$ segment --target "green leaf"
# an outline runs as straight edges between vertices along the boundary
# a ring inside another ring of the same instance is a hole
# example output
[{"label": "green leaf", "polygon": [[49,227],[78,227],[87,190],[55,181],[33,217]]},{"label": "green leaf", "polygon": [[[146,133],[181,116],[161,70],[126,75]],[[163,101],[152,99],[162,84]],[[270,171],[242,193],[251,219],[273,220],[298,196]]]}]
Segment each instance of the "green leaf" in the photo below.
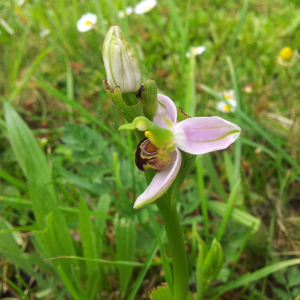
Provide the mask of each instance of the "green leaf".
[{"label": "green leaf", "polygon": [[[89,258],[98,258],[99,254],[97,250],[95,234],[88,207],[84,199],[82,197],[80,198],[78,214],[79,228],[82,244],[83,249],[84,257]],[[95,272],[99,271],[98,264],[88,261],[86,263],[89,277],[93,276]]]},{"label": "green leaf", "polygon": [[[42,253],[45,258],[50,258],[64,256],[75,256],[75,251],[74,246],[67,226],[61,212],[58,209],[53,212],[49,213],[46,219],[47,227],[42,231],[33,231],[35,237],[39,244]],[[60,264],[66,274],[71,275],[71,269],[74,267],[78,267],[78,261],[67,260],[63,258],[54,261],[55,266]]]},{"label": "green leaf", "polygon": [[204,290],[204,285],[205,279],[203,275],[203,267],[204,261],[208,251],[205,243],[202,239],[197,232],[198,246],[198,255],[196,267],[196,273],[197,293],[197,297],[199,300],[203,296]]},{"label": "green leaf", "polygon": [[59,265],[58,268],[58,270],[65,284],[68,289],[68,290],[75,300],[84,300],[81,296],[80,294],[75,287],[69,278],[69,276],[65,273],[63,268]]},{"label": "green leaf", "polygon": [[150,296],[152,300],[172,300],[172,292],[168,284],[164,284],[166,285],[162,285],[155,288],[150,292]]},{"label": "green leaf", "polygon": [[[106,218],[104,217],[97,217],[95,221],[96,237],[97,240],[99,244],[99,251],[100,255],[102,251],[102,244],[104,240],[104,234],[106,227]],[[110,207],[111,201],[110,196],[107,194],[105,194],[100,197],[96,208],[96,212],[100,213],[104,215],[107,215]]]},{"label": "green leaf", "polygon": [[204,260],[203,267],[203,279],[207,287],[208,286],[210,285],[217,276],[222,266],[223,260],[223,253],[222,248],[219,242],[215,239],[214,239],[211,247],[206,256]]},{"label": "green leaf", "polygon": [[[153,259],[154,259],[155,255],[158,250],[159,247],[156,241],[156,240],[153,242],[148,255],[146,259],[143,267],[139,273],[136,279],[130,294],[127,298],[127,300],[134,300],[138,291],[138,290],[142,284],[144,278],[150,266]],[[166,238],[165,237],[165,231],[162,235],[162,239]]]},{"label": "green leaf", "polygon": [[[253,233],[257,231],[259,231],[258,230],[260,226],[260,220],[257,218],[239,209],[235,208],[233,208],[231,213],[231,217],[230,218],[234,221],[242,225],[249,227],[253,226]],[[207,205],[209,210],[218,214],[221,216],[225,215],[227,205],[224,203],[216,201],[207,201]]]},{"label": "green leaf", "polygon": [[293,265],[300,264],[300,259],[292,259],[290,260],[284,261],[270,265],[252,273],[246,274],[242,276],[237,279],[226,284],[215,288],[210,289],[207,293],[207,295],[210,295],[218,293],[218,294],[210,300],[214,300],[219,299],[220,296],[227,291],[235,289],[241,287],[265,277],[266,276],[280,270]]},{"label": "green leaf", "polygon": [[291,287],[296,286],[300,286],[300,273],[299,269],[295,267],[291,267],[288,271],[287,274],[288,286]]},{"label": "green leaf", "polygon": [[222,184],[221,183],[218,177],[218,175],[213,165],[213,164],[210,153],[206,154],[204,154],[203,157],[204,166],[216,191],[225,203],[227,200],[227,195]]},{"label": "green leaf", "polygon": [[[137,231],[136,224],[129,220],[123,218],[119,220],[118,215],[114,221],[115,235],[115,239],[117,254],[117,260],[130,261],[134,261],[136,251]],[[123,299],[131,278],[132,274],[132,267],[126,266],[118,266],[119,273],[120,287],[121,296]]]},{"label": "green leaf", "polygon": [[223,234],[226,228],[226,227],[231,215],[234,203],[235,199],[236,200],[240,187],[240,179],[238,179],[230,195],[226,204],[226,208],[224,214],[221,225],[217,233],[216,237],[218,241],[220,241]]},{"label": "green leaf", "polygon": [[28,180],[28,168],[34,168],[36,171],[36,175],[37,185],[48,185],[47,188],[54,197],[54,191],[53,186],[48,184],[52,181],[52,179],[49,166],[45,156],[38,142],[31,131],[27,125],[13,108],[8,103],[4,103],[6,125],[9,139],[14,153],[23,172]]},{"label": "green leaf", "polygon": [[[21,250],[14,237],[13,238],[13,233],[4,233],[0,235],[0,254],[5,257],[14,264],[20,268],[30,276],[34,277],[39,283],[44,284],[44,280],[41,275],[34,270],[34,264],[32,264],[30,257],[25,255]],[[7,221],[0,217],[0,230],[11,229],[11,226]]]},{"label": "green leaf", "polygon": [[151,206],[147,206],[149,215],[151,220],[157,242],[159,246],[160,251],[160,255],[163,263],[163,269],[165,273],[165,277],[169,287],[173,290],[173,281],[172,274],[169,261],[168,261],[166,252],[160,229],[157,221],[155,217],[155,214],[152,207]]}]

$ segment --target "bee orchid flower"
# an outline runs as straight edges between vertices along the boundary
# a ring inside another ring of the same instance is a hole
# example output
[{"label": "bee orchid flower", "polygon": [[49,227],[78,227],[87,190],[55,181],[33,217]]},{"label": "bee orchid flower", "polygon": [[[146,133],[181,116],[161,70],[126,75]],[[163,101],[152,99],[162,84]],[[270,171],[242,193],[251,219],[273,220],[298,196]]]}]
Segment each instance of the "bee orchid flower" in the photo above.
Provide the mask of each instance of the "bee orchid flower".
[{"label": "bee orchid flower", "polygon": [[173,101],[168,97],[161,94],[157,94],[158,104],[157,113],[152,122],[148,119],[144,117],[138,117],[134,119],[132,123],[122,125],[118,130],[127,129],[132,130],[137,129],[141,131],[145,131],[146,138],[140,142],[136,151],[135,158],[136,165],[140,170],[145,171],[152,169],[156,169],[156,174],[147,188],[136,200],[134,206],[137,209],[155,201],[165,193],[174,181],[179,171],[181,164],[181,154],[180,150],[195,155],[203,154],[218,150],[225,149],[237,139],[240,133],[241,129],[236,125],[219,117],[197,117],[189,118],[177,123],[177,110]]}]

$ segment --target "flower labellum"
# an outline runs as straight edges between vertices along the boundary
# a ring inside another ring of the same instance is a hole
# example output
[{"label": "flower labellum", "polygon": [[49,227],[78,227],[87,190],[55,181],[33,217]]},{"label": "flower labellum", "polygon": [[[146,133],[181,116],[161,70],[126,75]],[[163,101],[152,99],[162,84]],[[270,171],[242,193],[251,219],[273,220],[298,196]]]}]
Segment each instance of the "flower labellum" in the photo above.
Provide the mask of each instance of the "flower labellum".
[{"label": "flower labellum", "polygon": [[122,92],[122,93],[137,92],[140,88],[142,84],[142,77],[138,60],[134,50],[131,44],[127,40],[122,30],[117,26],[112,26],[109,30],[105,38],[103,46],[103,58],[107,75],[107,81],[110,88],[112,89],[119,86]]},{"label": "flower labellum", "polygon": [[89,13],[82,15],[82,17],[78,20],[77,24],[77,28],[79,32],[85,32],[92,29],[93,27],[97,22],[97,15],[90,13]]},{"label": "flower labellum", "polygon": [[179,149],[185,152],[196,155],[203,154],[218,150],[225,149],[237,139],[241,130],[238,126],[219,117],[196,117],[177,122],[177,110],[173,101],[165,95],[157,94],[158,106],[157,113],[152,122],[144,117],[138,117],[134,119],[132,123],[122,125],[119,130],[124,129],[145,131],[146,138],[139,143],[136,153],[136,165],[141,171],[146,171],[152,168],[156,170],[156,174],[147,188],[137,199],[133,208],[140,208],[145,205],[153,202],[164,194],[174,181],[179,171],[181,164],[181,153]]}]

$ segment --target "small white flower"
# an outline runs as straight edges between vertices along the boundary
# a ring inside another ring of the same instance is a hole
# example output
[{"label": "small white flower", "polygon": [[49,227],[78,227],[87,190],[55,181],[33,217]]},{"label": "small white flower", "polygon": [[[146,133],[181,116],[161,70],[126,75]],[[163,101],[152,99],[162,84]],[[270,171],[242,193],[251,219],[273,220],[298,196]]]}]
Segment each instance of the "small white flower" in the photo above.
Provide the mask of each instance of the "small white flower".
[{"label": "small white flower", "polygon": [[219,94],[224,97],[227,101],[231,99],[234,99],[235,101],[235,94],[234,90],[229,90],[221,92]]},{"label": "small white flower", "polygon": [[127,7],[125,10],[125,12],[123,11],[119,11],[118,16],[121,20],[122,19],[125,17],[125,13],[128,15],[131,15],[133,12],[133,8],[131,7]]},{"label": "small white flower", "polygon": [[200,46],[196,47],[192,47],[190,52],[188,52],[186,53],[186,57],[189,58],[192,52],[193,57],[194,56],[201,55],[206,49],[206,47],[204,46]]},{"label": "small white flower", "polygon": [[144,14],[148,12],[154,8],[157,4],[157,0],[143,0],[135,6],[134,10],[135,14]]},{"label": "small white flower", "polygon": [[18,2],[18,6],[22,6],[24,4],[25,0],[19,0]]},{"label": "small white flower", "polygon": [[121,19],[123,19],[125,16],[125,12],[123,11],[119,11],[118,13],[118,17]]},{"label": "small white flower", "polygon": [[221,92],[218,94],[226,99],[226,101],[231,105],[229,105],[224,101],[219,101],[216,108],[221,112],[225,113],[234,112],[237,105],[236,99],[235,98],[235,94],[234,90],[229,90]]},{"label": "small white flower", "polygon": [[97,21],[97,17],[96,15],[91,13],[89,13],[82,15],[82,17],[78,20],[77,24],[77,28],[79,32],[85,32],[93,28],[93,25],[95,25]]},{"label": "small white flower", "polygon": [[225,113],[234,112],[237,105],[237,103],[235,99],[229,99],[227,100],[229,104],[228,104],[224,101],[220,101],[217,103],[217,107],[215,108],[221,112]]},{"label": "small white flower", "polygon": [[129,7],[126,8],[125,11],[127,15],[131,15],[133,13],[134,9],[133,8],[129,6]]},{"label": "small white flower", "polygon": [[50,32],[50,29],[46,28],[47,29],[42,30],[39,35],[40,37],[44,37],[49,34],[50,34],[51,30]]}]

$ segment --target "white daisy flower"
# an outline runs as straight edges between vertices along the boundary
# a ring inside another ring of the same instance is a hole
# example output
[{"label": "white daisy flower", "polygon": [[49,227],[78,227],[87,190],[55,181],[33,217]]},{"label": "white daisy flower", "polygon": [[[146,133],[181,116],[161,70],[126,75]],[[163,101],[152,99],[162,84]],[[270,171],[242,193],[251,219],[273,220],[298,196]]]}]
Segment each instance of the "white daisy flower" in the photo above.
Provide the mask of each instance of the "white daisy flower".
[{"label": "white daisy flower", "polygon": [[237,105],[237,103],[235,99],[229,99],[227,100],[229,104],[228,104],[224,101],[220,101],[217,103],[217,107],[215,108],[221,112],[225,113],[234,112]]},{"label": "white daisy flower", "polygon": [[219,94],[225,98],[227,100],[234,99],[235,101],[235,94],[234,90],[228,90],[226,91],[220,92]]},{"label": "white daisy flower", "polygon": [[123,11],[119,11],[118,13],[118,17],[121,19],[123,19],[125,16],[125,12]]},{"label": "white daisy flower", "polygon": [[134,11],[133,7],[130,7],[130,6],[126,8],[125,11],[127,15],[131,15]]},{"label": "white daisy flower", "polygon": [[192,47],[190,52],[188,52],[187,51],[186,56],[188,59],[191,55],[191,52],[193,56],[201,55],[206,49],[206,47],[204,46],[199,46],[197,47]]},{"label": "white daisy flower", "polygon": [[157,0],[143,0],[135,6],[134,11],[135,14],[144,14],[148,12],[154,8],[157,4]]},{"label": "white daisy flower", "polygon": [[95,25],[97,21],[97,17],[96,15],[91,13],[89,13],[82,15],[82,17],[78,20],[77,24],[77,28],[79,32],[85,32],[93,28],[93,25]]},{"label": "white daisy flower", "polygon": [[49,34],[50,34],[51,30],[47,28],[43,30],[42,30],[39,35],[40,37],[44,37]]},{"label": "white daisy flower", "polygon": [[125,17],[125,13],[128,15],[131,15],[133,12],[133,8],[131,7],[127,7],[125,10],[125,12],[123,11],[119,11],[118,16],[121,20],[122,19]]}]

